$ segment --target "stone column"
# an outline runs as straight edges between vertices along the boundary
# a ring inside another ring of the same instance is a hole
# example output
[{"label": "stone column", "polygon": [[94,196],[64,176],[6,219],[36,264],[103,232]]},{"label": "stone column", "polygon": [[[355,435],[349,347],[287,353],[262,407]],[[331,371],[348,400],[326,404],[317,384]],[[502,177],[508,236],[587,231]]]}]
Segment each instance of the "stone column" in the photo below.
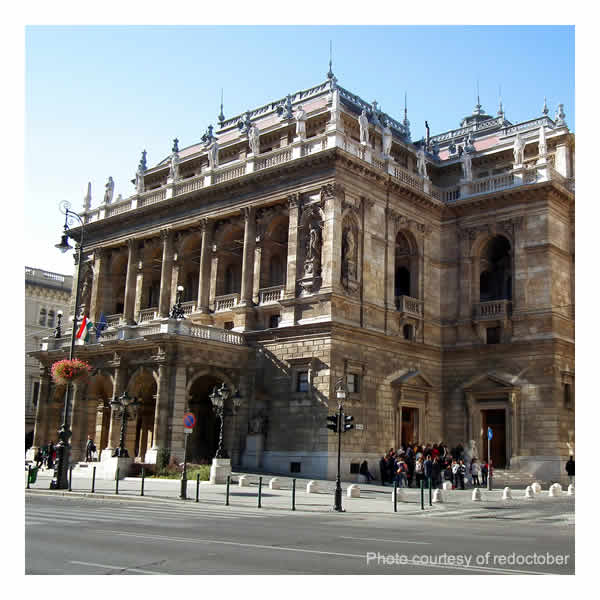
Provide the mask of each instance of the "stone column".
[{"label": "stone column", "polygon": [[466,433],[467,439],[465,443],[468,443],[469,440],[473,439],[473,423],[475,407],[475,403],[474,398],[472,393],[466,391],[467,422]]},{"label": "stone column", "polygon": [[524,246],[526,242],[522,233],[522,229],[523,217],[514,220],[513,225],[513,234],[514,246],[512,250],[513,258],[513,288],[512,292],[513,312],[525,310],[527,305],[526,288],[529,276],[527,262],[527,252]]},{"label": "stone column", "polygon": [[246,207],[242,209],[242,214],[244,218],[244,239],[240,301],[240,305],[245,306],[252,306],[252,301],[254,266],[254,252],[256,244],[256,218],[255,209],[250,207]]},{"label": "stone column", "polygon": [[48,367],[40,367],[40,384],[35,418],[33,444],[30,452],[33,458],[38,449],[48,441],[48,404],[50,400],[51,377]]},{"label": "stone column", "polygon": [[289,215],[288,232],[288,248],[285,291],[284,298],[289,299],[294,299],[296,295],[297,265],[298,255],[298,227],[299,217],[300,195],[296,193],[288,196]]},{"label": "stone column", "polygon": [[321,273],[322,282],[321,291],[325,293],[333,291],[341,292],[341,260],[342,238],[342,191],[338,184],[325,187],[325,198],[324,219],[322,236]]},{"label": "stone column", "polygon": [[183,462],[184,441],[183,436],[185,435],[183,431],[183,417],[186,406],[186,365],[176,365],[174,374],[173,397],[173,403],[171,412],[170,443],[171,455],[177,457],[178,462]]},{"label": "stone column", "polygon": [[201,223],[202,231],[201,256],[200,262],[199,275],[198,304],[197,310],[202,313],[209,314],[209,297],[211,285],[211,271],[212,239],[214,223],[204,218]]},{"label": "stone column", "polygon": [[152,447],[146,454],[146,462],[153,463],[157,463],[157,456],[159,448],[167,448],[169,443],[168,436],[169,404],[169,384],[171,369],[168,364],[162,363],[158,365],[159,382],[158,381],[155,405],[154,421],[152,439]]},{"label": "stone column", "polygon": [[104,288],[106,284],[106,264],[108,260],[108,255],[106,249],[100,248],[95,251],[94,256],[94,262],[93,277],[90,301],[90,307],[89,312],[91,321],[95,323],[99,321],[103,307],[104,293]]},{"label": "stone column", "polygon": [[171,274],[173,262],[173,231],[169,229],[163,229],[160,233],[161,239],[163,246],[161,272],[160,294],[159,298],[158,317],[163,318],[168,317],[170,309],[169,303],[170,299],[171,283]]},{"label": "stone column", "polygon": [[217,288],[218,263],[219,261],[218,250],[217,252],[216,246],[213,245],[212,255],[211,260],[210,283],[209,300],[209,306],[211,310],[215,311],[215,300]]},{"label": "stone column", "polygon": [[261,271],[262,249],[262,237],[260,242],[256,244],[254,251],[253,285],[252,286],[252,301],[256,306],[259,302],[259,295],[260,283]]},{"label": "stone column", "polygon": [[[102,453],[106,452],[108,456],[112,456],[112,451],[119,446],[120,432],[120,421],[117,417],[115,409],[111,406],[110,422],[108,438],[108,444]],[[126,389],[127,370],[124,365],[119,364],[115,368],[113,394],[113,399],[120,397]]]},{"label": "stone column", "polygon": [[128,253],[128,258],[126,280],[125,294],[124,303],[123,322],[129,325],[134,324],[135,318],[134,313],[135,309],[136,295],[137,258],[138,258],[138,241],[133,239],[127,239]]}]

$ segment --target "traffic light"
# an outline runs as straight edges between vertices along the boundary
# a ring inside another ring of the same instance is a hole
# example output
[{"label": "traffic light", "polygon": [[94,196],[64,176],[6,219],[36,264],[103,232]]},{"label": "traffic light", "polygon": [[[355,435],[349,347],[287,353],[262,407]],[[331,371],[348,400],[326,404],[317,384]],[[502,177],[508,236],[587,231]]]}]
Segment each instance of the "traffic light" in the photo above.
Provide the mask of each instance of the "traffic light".
[{"label": "traffic light", "polygon": [[338,431],[338,415],[336,414],[337,415],[327,416],[327,428],[337,433]]},{"label": "traffic light", "polygon": [[354,426],[352,422],[354,420],[353,416],[345,415],[344,414],[343,426],[343,430],[344,432],[350,430],[354,428]]}]

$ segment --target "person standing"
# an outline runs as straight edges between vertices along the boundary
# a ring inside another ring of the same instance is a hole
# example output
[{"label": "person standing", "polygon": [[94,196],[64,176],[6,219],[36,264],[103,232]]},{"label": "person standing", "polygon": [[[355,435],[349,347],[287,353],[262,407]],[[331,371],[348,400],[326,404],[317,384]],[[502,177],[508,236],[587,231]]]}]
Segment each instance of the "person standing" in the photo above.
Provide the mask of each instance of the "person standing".
[{"label": "person standing", "polygon": [[[458,477],[458,482],[460,485],[460,489],[463,490],[465,489],[465,483],[464,478],[465,480],[466,467],[465,467],[463,459],[460,459],[458,465],[457,473]],[[457,487],[458,489],[458,485],[457,483]]]},{"label": "person standing", "polygon": [[407,487],[406,464],[403,458],[400,457],[396,463],[396,479],[398,483],[398,487]]},{"label": "person standing", "polygon": [[368,469],[368,463],[365,459],[361,465],[359,469],[359,474],[360,474],[367,478],[367,482],[369,482],[375,479],[370,473]]},{"label": "person standing", "polygon": [[86,462],[91,462],[93,458],[93,454],[96,450],[96,448],[92,439],[89,435],[88,438],[86,446]]},{"label": "person standing", "polygon": [[50,441],[48,445],[48,449],[47,468],[51,470],[54,466],[55,450],[54,445],[52,441]]},{"label": "person standing", "polygon": [[382,486],[384,486],[388,476],[387,472],[388,472],[387,456],[383,455],[379,462],[380,473],[381,481]]},{"label": "person standing", "polygon": [[436,488],[440,486],[441,480],[441,465],[440,460],[438,456],[436,456],[433,461],[432,466],[432,487]]},{"label": "person standing", "polygon": [[459,466],[456,460],[454,458],[452,461],[451,470],[453,478],[453,489],[457,489],[459,481],[458,476],[458,470]]},{"label": "person standing", "polygon": [[479,463],[477,462],[477,458],[473,458],[471,465],[472,482],[474,487],[480,487],[479,476],[481,469]]},{"label": "person standing", "polygon": [[487,462],[486,462],[481,465],[481,470],[480,468],[482,479],[482,485],[483,487],[487,486],[488,469],[488,465]]},{"label": "person standing", "polygon": [[575,464],[574,457],[572,456],[571,455],[565,466],[565,469],[569,478],[569,482],[570,484],[574,484],[575,471]]},{"label": "person standing", "polygon": [[420,455],[415,464],[415,485],[418,490],[421,486],[421,482],[424,477],[424,468],[423,459]]},{"label": "person standing", "polygon": [[[426,459],[423,464],[424,468],[424,487],[428,487],[430,483],[432,475],[432,470],[433,462],[430,454],[426,454]],[[431,482],[432,488],[434,483]]]}]

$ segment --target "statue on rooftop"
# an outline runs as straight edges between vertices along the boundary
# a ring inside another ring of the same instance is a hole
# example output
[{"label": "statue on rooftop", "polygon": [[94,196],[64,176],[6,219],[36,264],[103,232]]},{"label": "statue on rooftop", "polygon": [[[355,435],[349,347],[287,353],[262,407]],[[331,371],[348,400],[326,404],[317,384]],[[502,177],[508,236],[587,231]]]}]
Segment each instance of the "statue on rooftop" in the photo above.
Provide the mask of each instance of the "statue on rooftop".
[{"label": "statue on rooftop", "polygon": [[544,126],[542,125],[539,130],[538,149],[538,154],[540,158],[546,158],[547,154],[547,146]]},{"label": "statue on rooftop", "polygon": [[173,181],[179,179],[179,165],[180,161],[178,152],[174,151],[171,157],[170,166],[170,170],[168,176],[169,179]]},{"label": "statue on rooftop", "polygon": [[104,203],[109,205],[112,201],[114,192],[114,182],[111,176],[110,175],[107,182],[105,185]]},{"label": "statue on rooftop", "polygon": [[424,147],[420,147],[417,153],[417,170],[418,174],[422,177],[427,177],[426,160]]},{"label": "statue on rooftop", "polygon": [[306,114],[301,105],[297,107],[295,118],[296,118],[296,136],[302,140],[306,139]]},{"label": "statue on rooftop", "polygon": [[363,108],[361,115],[358,117],[358,121],[360,129],[360,143],[363,145],[368,145],[369,141],[369,131],[368,129],[369,125],[368,118],[366,113],[366,109]]},{"label": "statue on rooftop", "polygon": [[470,181],[472,178],[472,159],[470,153],[465,149],[462,154],[461,157],[463,172],[463,179]]},{"label": "statue on rooftop", "polygon": [[209,167],[212,169],[218,167],[218,144],[215,138],[208,147],[208,155]]},{"label": "statue on rooftop", "polygon": [[522,165],[524,158],[524,144],[518,132],[515,137],[513,149],[514,159],[514,165]]},{"label": "statue on rooftop", "polygon": [[392,142],[392,132],[389,126],[389,122],[385,121],[385,123],[382,132],[382,148],[384,156],[389,157],[391,152]]},{"label": "statue on rooftop", "polygon": [[248,138],[249,142],[250,150],[254,155],[258,155],[260,152],[260,133],[258,127],[253,123],[250,127],[248,131]]}]

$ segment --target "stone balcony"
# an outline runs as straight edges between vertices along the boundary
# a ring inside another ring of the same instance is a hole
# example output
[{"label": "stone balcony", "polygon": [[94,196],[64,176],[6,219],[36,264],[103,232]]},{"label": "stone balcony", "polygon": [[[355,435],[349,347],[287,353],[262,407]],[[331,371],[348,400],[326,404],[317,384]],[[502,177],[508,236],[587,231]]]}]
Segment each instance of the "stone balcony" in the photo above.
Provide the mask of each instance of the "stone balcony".
[{"label": "stone balcony", "polygon": [[284,286],[282,285],[265,288],[261,288],[259,291],[259,305],[263,305],[276,303],[283,298],[284,290]]},{"label": "stone balcony", "polygon": [[474,319],[479,321],[490,320],[503,320],[509,318],[511,314],[512,302],[508,300],[495,300],[491,301],[481,302],[474,305],[473,310]]},{"label": "stone balcony", "polygon": [[[186,320],[162,319],[147,323],[133,326],[123,325],[116,327],[110,327],[102,333],[101,338],[97,340],[95,334],[91,333],[91,340],[85,344],[80,340],[76,340],[76,346],[94,347],[108,342],[141,339],[151,335],[166,334],[172,334],[219,342],[241,346],[245,345],[245,339],[243,334],[236,332],[206,325],[194,324]],[[42,340],[41,351],[50,351],[62,349],[69,350],[71,335],[67,334],[59,338],[49,337]]]},{"label": "stone balcony", "polygon": [[240,298],[240,293],[234,293],[230,294],[218,296],[215,297],[215,305],[214,312],[221,312],[230,310],[239,304]]},{"label": "stone balcony", "polygon": [[550,180],[557,180],[572,191],[573,184],[554,169],[550,162],[531,161],[521,169],[506,173],[459,183],[443,188],[432,184],[429,178],[425,178],[403,167],[369,146],[364,146],[340,131],[335,130],[304,140],[296,139],[291,145],[273,150],[256,156],[250,153],[243,158],[231,161],[214,169],[204,167],[201,173],[188,178],[165,184],[158,188],[141,193],[108,205],[104,204],[81,213],[86,224],[125,213],[151,205],[167,202],[172,198],[186,195],[213,186],[244,177],[256,172],[292,162],[337,147],[378,169],[385,172],[402,185],[422,193],[439,202],[449,203],[469,197]]},{"label": "stone balcony", "polygon": [[418,319],[423,319],[423,301],[407,296],[404,295],[400,296],[395,296],[395,302],[397,311]]}]

